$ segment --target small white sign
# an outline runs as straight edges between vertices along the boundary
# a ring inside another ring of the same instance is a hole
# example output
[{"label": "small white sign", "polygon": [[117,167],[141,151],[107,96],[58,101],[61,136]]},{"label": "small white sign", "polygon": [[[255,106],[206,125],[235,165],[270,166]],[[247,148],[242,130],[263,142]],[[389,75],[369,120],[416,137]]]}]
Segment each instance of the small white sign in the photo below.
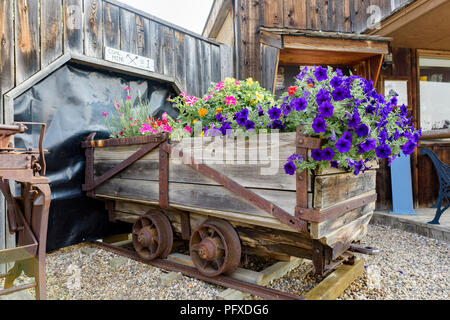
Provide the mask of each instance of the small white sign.
[{"label": "small white sign", "polygon": [[127,52],[112,48],[108,47],[105,47],[104,59],[108,61],[129,66],[154,72],[155,71],[154,60],[149,58],[137,55]]}]

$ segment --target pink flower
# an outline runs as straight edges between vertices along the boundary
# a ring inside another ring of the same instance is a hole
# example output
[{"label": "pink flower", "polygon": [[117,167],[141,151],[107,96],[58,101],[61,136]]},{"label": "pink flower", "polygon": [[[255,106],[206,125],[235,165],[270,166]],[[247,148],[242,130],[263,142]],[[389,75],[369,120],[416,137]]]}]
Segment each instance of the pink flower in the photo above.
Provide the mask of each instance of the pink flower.
[{"label": "pink flower", "polygon": [[142,126],[143,127],[139,129],[139,131],[142,135],[143,134],[151,132],[149,131],[152,130],[152,127],[146,123],[143,123]]},{"label": "pink flower", "polygon": [[181,92],[180,95],[185,98],[186,98],[190,97],[184,92]]},{"label": "pink flower", "polygon": [[186,132],[191,133],[191,130],[190,126],[186,125],[184,129]]},{"label": "pink flower", "polygon": [[120,107],[119,103],[118,105],[117,103],[115,106],[116,109],[119,109]]},{"label": "pink flower", "polygon": [[172,130],[171,126],[167,125],[163,126],[163,131],[170,133],[172,132]]},{"label": "pink flower", "polygon": [[131,89],[128,85],[125,89],[125,91],[130,91]]},{"label": "pink flower", "polygon": [[197,102],[198,100],[197,98],[193,96],[194,97],[188,97],[186,101],[186,104],[190,106],[191,106]]},{"label": "pink flower", "polygon": [[225,97],[226,103],[226,105],[230,105],[231,104],[236,105],[236,98],[232,96],[227,96],[229,97]]},{"label": "pink flower", "polygon": [[132,99],[131,96],[127,95],[126,98],[126,99],[131,100]]},{"label": "pink flower", "polygon": [[106,111],[103,111],[102,113],[105,118],[109,115]]},{"label": "pink flower", "polygon": [[212,98],[214,94],[214,91],[212,91],[208,96],[204,98],[204,101],[206,101]]},{"label": "pink flower", "polygon": [[122,113],[120,113],[120,117],[123,117],[125,115]]},{"label": "pink flower", "polygon": [[159,133],[158,132],[158,130],[154,128],[153,130],[152,128],[152,133],[155,134]]},{"label": "pink flower", "polygon": [[168,115],[165,111],[162,115],[162,119],[165,120],[169,119],[168,118]]},{"label": "pink flower", "polygon": [[238,86],[242,84],[236,80],[235,81],[235,85]]},{"label": "pink flower", "polygon": [[218,91],[224,88],[225,87],[225,83],[224,81],[220,81],[218,84],[218,85],[215,86],[216,91]]}]

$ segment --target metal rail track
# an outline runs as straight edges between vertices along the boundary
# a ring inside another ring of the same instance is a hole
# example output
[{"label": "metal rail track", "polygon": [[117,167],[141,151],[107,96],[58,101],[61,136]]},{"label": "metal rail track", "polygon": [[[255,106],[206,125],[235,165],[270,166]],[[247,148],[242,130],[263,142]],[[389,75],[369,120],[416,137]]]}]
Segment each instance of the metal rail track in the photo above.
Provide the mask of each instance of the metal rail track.
[{"label": "metal rail track", "polygon": [[164,259],[156,259],[149,261],[143,260],[136,252],[109,244],[97,241],[92,242],[92,244],[97,247],[128,258],[156,267],[171,271],[179,272],[186,276],[198,279],[207,282],[245,292],[270,300],[306,300],[305,298],[273,289],[250,283],[234,279],[233,278],[221,275],[214,277],[208,277],[203,275],[195,268],[177,263]]}]

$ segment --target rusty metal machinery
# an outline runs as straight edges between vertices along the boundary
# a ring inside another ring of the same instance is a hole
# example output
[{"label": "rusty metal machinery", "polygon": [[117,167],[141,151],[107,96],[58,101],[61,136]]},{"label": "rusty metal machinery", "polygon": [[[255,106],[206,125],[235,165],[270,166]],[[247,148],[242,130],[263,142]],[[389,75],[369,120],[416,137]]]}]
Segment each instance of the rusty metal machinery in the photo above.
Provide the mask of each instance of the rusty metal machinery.
[{"label": "rusty metal machinery", "polygon": [[[10,234],[16,234],[17,244],[15,248],[0,250],[0,264],[14,262],[14,266],[4,275],[0,275],[0,277],[5,278],[4,289],[0,291],[0,296],[35,287],[36,299],[46,299],[45,274],[45,260],[48,219],[51,196],[48,178],[44,177],[46,171],[46,167],[43,144],[46,125],[42,123],[35,123],[23,122],[10,125],[0,125],[0,189],[4,196],[7,204],[8,227]],[[41,130],[38,149],[14,149],[12,139],[14,135],[24,133],[29,125],[41,125]],[[14,286],[14,282],[23,272],[29,277],[33,277],[35,281],[26,285]],[[20,195],[15,196],[11,189],[12,180],[20,185]]]}]

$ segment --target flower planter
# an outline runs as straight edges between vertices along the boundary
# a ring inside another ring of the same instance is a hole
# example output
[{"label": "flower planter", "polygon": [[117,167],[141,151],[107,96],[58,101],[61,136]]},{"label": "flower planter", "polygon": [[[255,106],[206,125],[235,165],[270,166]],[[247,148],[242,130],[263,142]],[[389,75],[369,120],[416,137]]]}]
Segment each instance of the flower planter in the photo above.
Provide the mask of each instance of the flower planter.
[{"label": "flower planter", "polygon": [[[375,208],[376,194],[375,188],[376,170],[369,170],[356,176],[340,169],[328,169],[310,176],[306,172],[292,176],[287,175],[282,168],[286,158],[296,152],[305,156],[320,145],[320,139],[305,137],[298,132],[279,134],[280,154],[269,154],[270,161],[261,163],[251,159],[256,150],[250,139],[262,141],[274,139],[272,135],[255,135],[244,143],[229,137],[204,138],[199,148],[195,143],[199,138],[184,139],[180,142],[169,142],[166,135],[148,136],[127,139],[93,140],[92,134],[84,144],[87,159],[86,182],[83,188],[89,195],[106,201],[111,219],[134,223],[135,248],[146,258],[165,257],[170,252],[173,232],[186,240],[190,240],[194,263],[201,258],[208,260],[205,241],[201,236],[202,229],[216,231],[228,247],[227,252],[236,252],[234,257],[224,257],[224,266],[201,271],[211,276],[232,271],[242,251],[284,260],[292,256],[312,259],[318,274],[328,273],[341,263],[353,259],[348,250],[351,244],[364,236]],[[160,244],[161,248],[144,250],[149,242],[144,237],[152,235],[144,230],[150,222],[154,223],[166,244]],[[232,158],[230,148],[223,151],[225,160],[222,164],[214,162],[224,140],[235,150]],[[260,170],[275,162],[278,155],[279,171],[273,175],[262,175]],[[243,164],[237,161],[246,157],[247,161]],[[162,220],[171,222],[169,226],[162,224]]]}]

